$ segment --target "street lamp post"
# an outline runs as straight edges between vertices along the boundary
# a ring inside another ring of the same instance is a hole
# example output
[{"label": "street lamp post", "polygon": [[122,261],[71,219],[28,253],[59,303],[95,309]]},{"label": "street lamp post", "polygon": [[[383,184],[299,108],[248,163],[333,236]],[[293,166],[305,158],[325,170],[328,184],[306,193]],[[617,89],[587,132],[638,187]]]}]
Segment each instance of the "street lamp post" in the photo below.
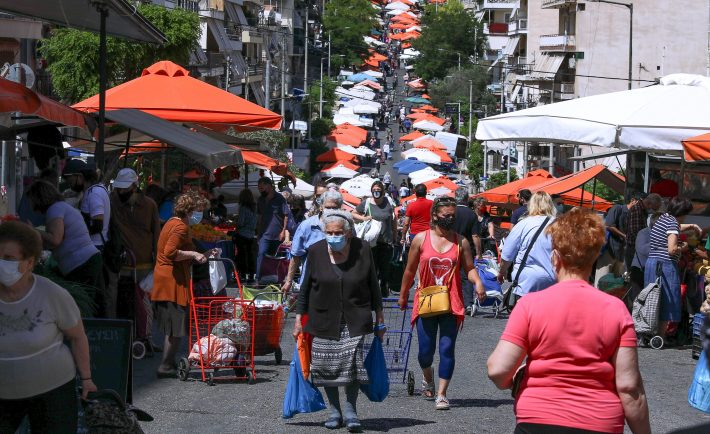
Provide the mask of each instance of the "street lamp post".
[{"label": "street lamp post", "polygon": [[319,97],[319,117],[322,118],[323,116],[323,60],[327,60],[325,58],[321,58],[320,67]]},{"label": "street lamp post", "polygon": [[631,90],[632,88],[632,68],[633,46],[633,3],[626,3],[608,0],[590,0],[588,1],[599,3],[605,3],[614,5],[627,7],[629,10],[629,47],[628,70],[628,89]]}]

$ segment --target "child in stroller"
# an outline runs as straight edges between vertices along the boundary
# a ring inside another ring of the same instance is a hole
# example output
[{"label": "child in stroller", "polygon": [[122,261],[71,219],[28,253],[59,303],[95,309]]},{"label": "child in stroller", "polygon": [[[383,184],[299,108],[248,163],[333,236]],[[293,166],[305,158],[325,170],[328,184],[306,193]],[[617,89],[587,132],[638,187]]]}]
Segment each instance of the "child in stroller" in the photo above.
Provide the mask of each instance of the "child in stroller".
[{"label": "child in stroller", "polygon": [[497,280],[499,268],[495,257],[491,255],[484,255],[483,259],[475,261],[477,270],[486,290],[486,299],[482,302],[474,297],[474,301],[469,313],[473,318],[477,313],[482,312],[493,314],[494,318],[497,318],[500,312],[504,310],[503,301],[504,299],[501,287]]}]

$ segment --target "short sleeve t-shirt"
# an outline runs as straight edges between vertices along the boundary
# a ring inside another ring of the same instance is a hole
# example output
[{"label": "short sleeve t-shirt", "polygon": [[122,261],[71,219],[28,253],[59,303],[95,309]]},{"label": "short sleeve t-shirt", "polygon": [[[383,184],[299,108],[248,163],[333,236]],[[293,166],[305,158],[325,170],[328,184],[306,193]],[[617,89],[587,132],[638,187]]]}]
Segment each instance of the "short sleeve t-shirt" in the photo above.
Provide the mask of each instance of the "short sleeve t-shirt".
[{"label": "short sleeve t-shirt", "polygon": [[[544,291],[523,297],[512,312],[501,338],[524,349],[527,355],[527,371],[515,409],[517,422],[556,425],[603,432],[623,433],[624,428],[624,411],[616,391],[614,366],[611,359],[619,347],[636,347],[637,343],[632,318],[622,301],[601,291],[580,280],[559,282]],[[550,306],[555,306],[555,315],[550,314]]]},{"label": "short sleeve t-shirt", "polygon": [[651,229],[650,234],[650,241],[649,258],[678,261],[679,255],[671,256],[668,252],[668,234],[680,234],[680,226],[676,218],[666,213],[659,218]]},{"label": "short sleeve t-shirt", "polygon": [[94,234],[90,236],[95,246],[103,246],[104,240],[108,241],[108,232],[110,221],[110,198],[107,190],[103,185],[97,184],[88,189],[80,205],[80,209],[82,213],[92,218],[101,215],[103,216],[103,225],[102,234]]},{"label": "short sleeve t-shirt", "polygon": [[465,205],[457,205],[455,216],[454,231],[468,240],[470,246],[473,246],[473,241],[472,237],[474,234],[474,226],[477,219],[475,212]]},{"label": "short sleeve t-shirt", "polygon": [[259,197],[257,204],[260,217],[258,224],[259,234],[264,238],[268,240],[279,240],[280,235],[284,228],[284,217],[290,214],[290,209],[286,201],[282,195],[278,193],[274,193],[274,197],[269,201],[264,197]]},{"label": "short sleeve t-shirt", "polygon": [[379,236],[377,242],[389,244],[393,243],[392,225],[394,216],[393,214],[394,210],[393,206],[387,199],[383,200],[381,204],[377,205],[371,198],[362,202],[357,206],[356,211],[363,215],[371,215],[373,219],[382,222],[382,228]]},{"label": "short sleeve t-shirt", "polygon": [[434,201],[424,198],[418,197],[415,201],[409,204],[405,215],[410,218],[410,234],[414,235],[427,230],[430,228],[431,216],[431,209]]},{"label": "short sleeve t-shirt", "polygon": [[[605,225],[608,227],[614,227],[623,232],[626,230],[627,226],[628,210],[627,206],[616,204],[608,212],[605,218]],[[618,260],[623,260],[623,249],[625,245],[625,239],[618,236],[613,233],[610,233],[609,238],[609,245],[611,256]]]},{"label": "short sleeve t-shirt", "polygon": [[27,294],[20,300],[13,302],[0,301],[0,380],[0,399],[23,399],[50,391],[72,380],[76,374],[76,369],[71,352],[63,342],[65,337],[62,331],[75,327],[81,319],[79,310],[74,300],[67,291],[44,277],[34,275],[35,282]]},{"label": "short sleeve t-shirt", "polygon": [[64,230],[64,236],[62,241],[57,248],[53,249],[53,257],[57,262],[59,268],[63,275],[66,275],[76,268],[83,264],[99,251],[98,250],[89,235],[88,229],[80,212],[75,208],[63,201],[59,201],[50,206],[47,212],[47,221],[48,223],[55,219],[59,219],[63,220]]},{"label": "short sleeve t-shirt", "polygon": [[[550,237],[543,231],[534,243],[518,280],[518,287],[514,288],[514,293],[521,296],[531,292],[540,291],[556,283],[555,273],[551,263],[552,247]],[[505,240],[501,256],[504,261],[514,262],[512,274],[515,278],[518,273],[518,269],[526,252],[536,233],[545,220],[546,216],[531,216],[521,220],[513,228]],[[551,224],[554,219],[550,218],[547,225]]]},{"label": "short sleeve t-shirt", "polygon": [[409,196],[410,192],[409,188],[405,186],[401,186],[399,189],[399,196],[402,198]]},{"label": "short sleeve t-shirt", "polygon": [[522,206],[521,206],[513,211],[511,215],[511,224],[513,225],[517,224],[520,220],[522,218],[527,214],[528,210],[526,205]]}]

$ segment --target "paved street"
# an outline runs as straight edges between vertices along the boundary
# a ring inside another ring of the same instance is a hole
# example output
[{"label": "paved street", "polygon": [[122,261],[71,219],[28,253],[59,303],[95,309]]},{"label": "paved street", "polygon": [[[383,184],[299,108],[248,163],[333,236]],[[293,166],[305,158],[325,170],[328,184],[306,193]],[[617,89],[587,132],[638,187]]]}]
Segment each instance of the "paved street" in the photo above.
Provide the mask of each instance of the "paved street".
[{"label": "paved street", "polygon": [[[180,433],[285,432],[294,433],[329,432],[320,426],[328,413],[324,411],[315,414],[299,415],[288,421],[281,418],[282,401],[289,370],[288,363],[293,353],[293,342],[289,332],[292,326],[292,316],[281,339],[285,362],[276,367],[272,356],[257,358],[257,383],[253,385],[232,382],[220,383],[213,387],[199,381],[157,380],[154,375],[157,359],[145,359],[136,363],[135,389],[135,404],[148,411],[156,418],[155,422],[142,424],[147,433]],[[512,433],[514,425],[513,402],[508,391],[499,391],[486,377],[485,362],[496,343],[505,325],[505,319],[481,318],[467,318],[457,344],[457,364],[449,395],[453,408],[447,412],[435,411],[433,403],[418,396],[420,376],[416,359],[416,335],[410,356],[409,369],[413,370],[417,379],[417,394],[409,397],[403,384],[392,385],[389,397],[383,403],[371,403],[361,394],[359,410],[366,432],[431,432]],[[710,422],[710,415],[705,415],[689,407],[686,398],[695,362],[690,355],[690,349],[651,350],[643,348],[640,352],[641,368],[648,395],[652,426],[655,433],[666,433],[674,429]]]}]

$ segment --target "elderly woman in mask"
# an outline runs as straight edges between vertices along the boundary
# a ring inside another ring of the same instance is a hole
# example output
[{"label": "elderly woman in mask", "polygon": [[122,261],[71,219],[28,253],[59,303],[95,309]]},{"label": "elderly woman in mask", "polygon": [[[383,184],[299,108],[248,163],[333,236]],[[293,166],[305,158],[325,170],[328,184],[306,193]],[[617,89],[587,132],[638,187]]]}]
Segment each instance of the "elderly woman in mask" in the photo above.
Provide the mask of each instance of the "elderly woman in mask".
[{"label": "elderly woman in mask", "polygon": [[[338,210],[326,210],[322,220],[322,227],[325,239],[317,242],[309,248],[305,275],[297,303],[297,314],[293,332],[295,339],[304,330],[314,336],[312,345],[311,378],[315,385],[324,387],[330,404],[331,413],[325,424],[328,429],[335,429],[344,425],[350,432],[358,432],[362,429],[357,413],[356,406],[359,384],[369,382],[364,365],[363,345],[365,336],[376,329],[381,337],[384,332],[384,319],[382,311],[382,300],[371,250],[368,244],[353,236],[353,222],[349,213]],[[346,403],[341,407],[338,387],[345,387]],[[302,326],[302,317],[308,313],[308,322]],[[378,327],[373,327],[373,310]]]}]

